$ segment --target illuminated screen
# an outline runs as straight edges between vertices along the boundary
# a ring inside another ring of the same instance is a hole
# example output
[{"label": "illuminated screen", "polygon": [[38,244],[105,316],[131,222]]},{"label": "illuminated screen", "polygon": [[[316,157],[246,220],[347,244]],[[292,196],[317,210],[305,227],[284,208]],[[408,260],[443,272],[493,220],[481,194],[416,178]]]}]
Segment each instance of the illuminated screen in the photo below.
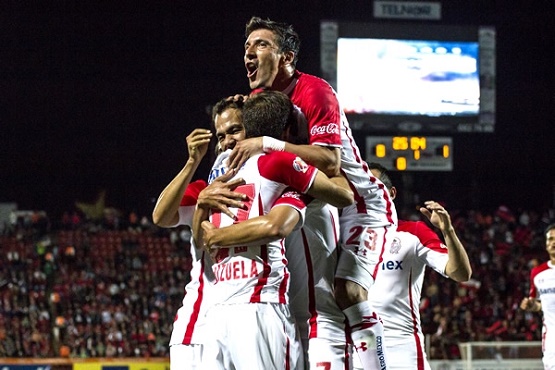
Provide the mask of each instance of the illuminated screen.
[{"label": "illuminated screen", "polygon": [[479,42],[464,42],[359,38],[339,38],[337,46],[337,89],[346,113],[369,113],[403,115],[448,116],[478,115],[480,107],[480,83],[478,69]]},{"label": "illuminated screen", "polygon": [[496,74],[495,29],[490,26],[392,23],[366,23],[323,20],[321,24],[321,75],[337,90],[339,99],[353,130],[371,133],[381,132],[396,135],[401,132],[435,134],[477,132],[494,132],[496,108]]}]

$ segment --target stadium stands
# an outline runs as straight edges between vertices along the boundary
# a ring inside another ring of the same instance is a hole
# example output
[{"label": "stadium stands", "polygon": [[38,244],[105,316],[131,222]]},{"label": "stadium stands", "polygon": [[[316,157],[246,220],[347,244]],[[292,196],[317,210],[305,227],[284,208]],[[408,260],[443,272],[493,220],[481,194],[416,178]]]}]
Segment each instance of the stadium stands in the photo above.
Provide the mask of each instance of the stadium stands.
[{"label": "stadium stands", "polygon": [[[0,357],[32,358],[61,357],[168,357],[168,343],[174,316],[181,302],[191,266],[187,229],[166,230],[155,227],[144,216],[140,221],[134,213],[114,220],[83,221],[82,215],[67,213],[60,222],[51,222],[45,214],[18,218],[0,228]],[[468,251],[473,269],[473,278],[469,283],[459,284],[441,277],[433,271],[428,271],[423,289],[421,308],[422,325],[430,344],[428,355],[432,359],[460,359],[458,343],[466,341],[524,341],[541,340],[541,315],[522,312],[518,307],[520,300],[528,292],[529,272],[533,265],[547,258],[544,247],[543,230],[547,224],[555,220],[552,212],[512,211],[503,206],[491,212],[451,212],[454,225]],[[405,214],[408,218],[419,217]]]}]

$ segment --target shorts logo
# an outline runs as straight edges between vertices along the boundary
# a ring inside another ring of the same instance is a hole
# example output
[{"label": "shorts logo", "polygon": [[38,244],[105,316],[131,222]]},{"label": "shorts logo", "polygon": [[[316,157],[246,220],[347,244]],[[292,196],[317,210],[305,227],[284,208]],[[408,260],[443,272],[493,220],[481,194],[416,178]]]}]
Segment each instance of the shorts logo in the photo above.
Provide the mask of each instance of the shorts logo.
[{"label": "shorts logo", "polygon": [[294,161],[293,162],[293,168],[298,172],[306,173],[308,169],[308,165],[299,157],[296,157]]}]

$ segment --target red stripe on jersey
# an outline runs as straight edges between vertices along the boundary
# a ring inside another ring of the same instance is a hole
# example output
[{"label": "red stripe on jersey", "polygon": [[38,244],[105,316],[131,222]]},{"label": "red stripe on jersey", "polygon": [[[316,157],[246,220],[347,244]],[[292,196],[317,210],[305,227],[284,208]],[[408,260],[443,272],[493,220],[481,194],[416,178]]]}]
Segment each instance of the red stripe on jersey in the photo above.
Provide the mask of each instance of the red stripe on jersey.
[{"label": "red stripe on jersey", "polygon": [[[385,186],[383,183],[379,182],[378,187],[382,193],[382,197],[386,203],[386,213],[388,221],[392,224],[395,223],[392,216],[393,213],[392,210],[393,203],[390,197],[389,191]],[[376,183],[378,179],[372,176],[371,175],[370,180],[371,182]],[[367,167],[365,164],[364,166],[367,171]]]},{"label": "red stripe on jersey", "polygon": [[[270,265],[268,263],[268,249],[267,245],[260,245],[260,256],[263,262],[263,271],[261,276],[258,280],[253,293],[250,300],[251,303],[261,303],[261,293],[267,282],[271,269]],[[263,214],[263,205],[262,200],[260,194],[258,194],[258,204],[259,216]],[[256,215],[251,215],[254,217]]]},{"label": "red stripe on jersey", "polygon": [[268,249],[267,245],[262,245],[258,248],[260,248],[260,256],[263,261],[263,269],[262,274],[254,288],[254,291],[249,302],[254,303],[261,303],[261,293],[263,289],[267,283],[268,277],[271,271],[270,265],[268,263]]},{"label": "red stripe on jersey", "polygon": [[309,339],[318,337],[318,330],[317,323],[318,313],[316,309],[316,305],[314,275],[310,250],[304,227],[300,229],[301,231],[302,240],[307,270],[307,278],[308,300],[308,308],[310,315],[308,324],[309,326]]},{"label": "red stripe on jersey", "polygon": [[387,234],[391,228],[388,227],[383,227],[384,230],[382,242],[381,249],[378,262],[376,265],[372,274],[372,278],[376,279],[379,268],[383,260],[383,255],[385,251],[385,246],[387,239],[388,241]]},{"label": "red stripe on jersey", "polygon": [[338,232],[337,234],[338,229],[336,225],[336,221],[334,217],[334,214],[330,211],[329,210],[329,214],[332,225],[332,229],[334,233],[334,240],[336,244],[339,242],[339,237]]},{"label": "red stripe on jersey", "polygon": [[[291,369],[290,352],[290,342],[289,337],[290,336],[286,335],[286,347],[285,366],[285,370],[289,370]],[[285,333],[285,330],[284,331]]]},{"label": "red stripe on jersey", "polygon": [[[413,290],[409,289],[409,303],[412,321],[413,333],[413,337],[415,344],[416,348],[417,360],[417,366],[416,370],[424,370],[424,358],[423,351],[418,333],[417,313],[418,308],[413,305]],[[412,276],[412,268],[410,274],[409,272],[408,286],[411,287],[413,283]]]},{"label": "red stripe on jersey", "polygon": [[204,262],[204,251],[202,253],[200,261],[201,267],[199,277],[199,285],[197,293],[198,293],[197,298],[194,303],[193,307],[193,311],[186,329],[184,337],[182,343],[186,345],[191,344],[191,342],[195,327],[198,320],[203,299],[203,292],[205,283],[204,278],[204,271],[205,267]]},{"label": "red stripe on jersey", "polygon": [[[287,268],[284,270],[284,274],[279,290],[279,302],[283,304],[289,303],[288,302],[286,296],[287,298],[288,283],[290,275]],[[280,241],[281,248],[281,252],[283,257],[283,262],[285,266],[287,265],[287,261],[285,257],[285,238]]]}]

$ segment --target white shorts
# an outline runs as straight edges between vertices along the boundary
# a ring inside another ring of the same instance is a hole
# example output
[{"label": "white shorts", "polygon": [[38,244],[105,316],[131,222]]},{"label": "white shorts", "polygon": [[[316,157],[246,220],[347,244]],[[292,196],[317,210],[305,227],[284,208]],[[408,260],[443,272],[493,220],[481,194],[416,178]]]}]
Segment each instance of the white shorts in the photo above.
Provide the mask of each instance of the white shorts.
[{"label": "white shorts", "polygon": [[303,370],[304,366],[302,349],[295,323],[286,305],[274,303],[238,303],[240,304],[216,305],[208,309],[206,316],[208,337],[205,342],[202,354],[202,368],[211,370],[238,369],[260,369],[275,370],[296,369]]},{"label": "white shorts", "polygon": [[544,370],[555,370],[555,338],[554,333],[549,332],[547,327],[544,321],[542,328],[542,349],[543,355],[542,359],[544,366]]},{"label": "white shorts", "polygon": [[311,338],[309,342],[308,359],[309,357],[310,370],[320,370],[324,369],[331,370],[348,370],[353,369],[353,353],[352,346],[347,344],[346,342],[340,343],[326,339],[318,338]]},{"label": "white shorts", "polygon": [[545,370],[555,370],[555,352],[551,351],[552,352],[545,352],[544,351],[542,360],[544,367]]},{"label": "white shorts", "polygon": [[393,239],[396,229],[395,225],[372,228],[363,226],[362,219],[357,222],[343,222],[341,225],[341,232],[342,248],[336,272],[336,277],[354,282],[368,290],[372,286],[378,271],[378,266],[382,259],[385,248]]},{"label": "white shorts", "polygon": [[181,344],[170,345],[170,370],[200,370],[202,369],[201,365],[202,351],[203,348],[201,344],[191,344],[187,345]]}]

